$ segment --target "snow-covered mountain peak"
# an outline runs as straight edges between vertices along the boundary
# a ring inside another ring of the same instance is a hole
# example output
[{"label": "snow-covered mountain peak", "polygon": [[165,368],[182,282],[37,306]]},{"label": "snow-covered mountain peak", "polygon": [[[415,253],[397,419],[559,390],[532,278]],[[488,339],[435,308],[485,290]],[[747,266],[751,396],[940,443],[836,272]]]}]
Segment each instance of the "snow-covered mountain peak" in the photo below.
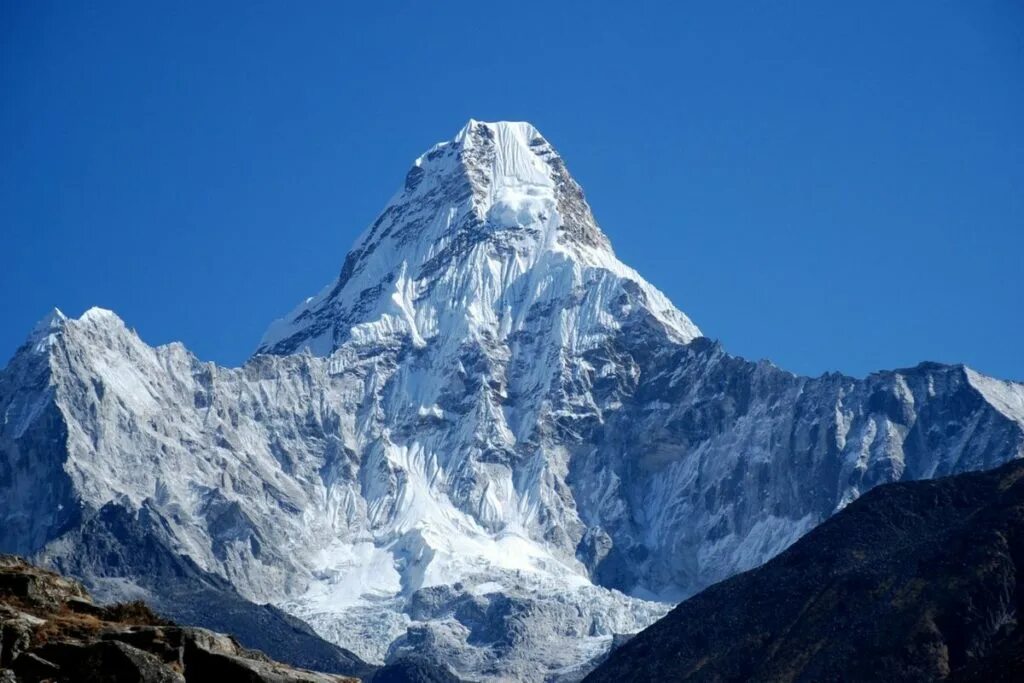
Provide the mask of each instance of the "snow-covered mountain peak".
[{"label": "snow-covered mountain peak", "polygon": [[67,317],[60,309],[55,307],[36,323],[30,332],[29,339],[34,340],[50,335],[61,328],[67,319]]},{"label": "snow-covered mountain peak", "polygon": [[[402,188],[349,252],[338,279],[270,327],[256,352],[282,354],[305,350],[319,356],[328,356],[349,340],[379,341],[407,339],[420,348],[441,332],[461,338],[503,338],[516,333],[539,297],[571,299],[574,291],[605,281],[595,296],[614,297],[628,289],[629,311],[646,310],[676,340],[686,342],[700,335],[699,330],[658,291],[615,257],[608,239],[598,227],[582,191],[553,147],[531,124],[523,122],[488,123],[470,120],[451,141],[439,143],[415,160]],[[599,317],[605,327],[617,323],[607,310]],[[608,298],[593,305],[607,309]]]},{"label": "snow-covered mountain peak", "polygon": [[[673,601],[772,557],[823,519],[878,484],[987,468],[1024,454],[1024,387],[937,363],[855,379],[834,373],[810,379],[735,357],[707,338],[657,290],[617,260],[560,157],[530,124],[470,122],[457,136],[417,159],[402,188],[352,249],[337,280],[269,330],[260,354],[237,369],[200,361],[179,344],[148,346],[112,312],[93,308],[75,320],[51,313],[0,375],[0,550],[34,554],[104,588],[111,599],[135,599],[145,590],[173,617],[199,609],[208,625],[246,600],[271,603],[310,622],[319,634],[375,662],[427,657],[472,680],[570,681],[620,635],[651,624]],[[248,618],[262,630],[263,611]]]},{"label": "snow-covered mountain peak", "polygon": [[95,306],[86,310],[75,322],[91,325],[97,327],[102,327],[127,328],[123,320],[113,310]]},{"label": "snow-covered mountain peak", "polygon": [[[498,155],[513,155],[528,152],[531,145],[539,146],[547,143],[540,131],[528,121],[508,121],[486,122],[471,118],[458,132],[451,141],[438,143],[427,154],[438,148],[450,145],[462,149],[485,145],[490,141],[496,141]],[[507,172],[513,167],[505,166]],[[506,161],[513,161],[511,156]],[[520,161],[527,160],[521,156]]]},{"label": "snow-covered mountain peak", "polygon": [[516,135],[528,142],[536,138],[544,138],[538,129],[527,121],[506,121],[486,122],[470,118],[452,140],[457,144],[465,144],[470,142],[472,134],[484,128],[498,135]]},{"label": "snow-covered mountain peak", "polygon": [[55,327],[59,327],[68,318],[59,308],[55,307],[42,318],[34,326],[33,331],[49,330]]},{"label": "snow-covered mountain peak", "polygon": [[60,333],[70,324],[100,329],[115,330],[127,330],[125,323],[114,311],[99,307],[91,307],[81,314],[77,319],[69,317],[56,307],[36,323],[29,336],[28,342],[39,341]]},{"label": "snow-covered mountain peak", "polygon": [[553,196],[554,183],[551,176],[551,169],[545,158],[557,156],[549,144],[534,126],[526,122],[481,122],[471,119],[457,134],[453,142],[465,154],[472,151],[481,152],[490,163],[490,168],[482,168],[496,187],[524,186],[538,190],[547,188]]},{"label": "snow-covered mountain peak", "polygon": [[59,309],[55,307],[35,324],[24,345],[37,352],[43,352],[51,347],[57,335],[62,334],[69,324],[82,328],[88,328],[109,335],[127,331],[127,327],[121,318],[111,310],[98,307],[92,307],[87,310],[78,318],[70,318]]},{"label": "snow-covered mountain peak", "polygon": [[51,346],[55,335],[62,329],[67,319],[63,312],[55,307],[35,324],[19,350],[27,348],[35,352],[43,352]]},{"label": "snow-covered mountain peak", "polygon": [[[23,355],[39,357],[46,356],[52,359],[54,348],[74,348],[73,353],[88,352],[99,350],[114,358],[123,353],[130,355],[149,348],[139,337],[135,330],[131,328],[112,310],[99,307],[90,307],[77,318],[68,316],[56,307],[37,323],[22,346],[16,352],[12,364]],[[65,352],[58,353],[58,362],[66,362]],[[169,347],[182,347],[178,342],[167,345]]]}]

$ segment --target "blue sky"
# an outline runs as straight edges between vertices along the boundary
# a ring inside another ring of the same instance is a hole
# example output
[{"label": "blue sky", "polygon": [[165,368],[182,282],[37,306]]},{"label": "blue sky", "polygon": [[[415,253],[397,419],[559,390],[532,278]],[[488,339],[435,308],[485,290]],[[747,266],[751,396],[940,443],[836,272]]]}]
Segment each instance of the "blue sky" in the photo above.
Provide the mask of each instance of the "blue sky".
[{"label": "blue sky", "polygon": [[0,7],[0,355],[7,359],[37,319],[54,305],[75,316],[94,304],[114,309],[151,344],[182,340],[202,358],[237,365],[251,353],[267,324],[336,276],[348,247],[400,185],[410,162],[434,142],[451,137],[468,118],[530,120],[561,150],[622,260],[636,268],[730,351],[812,375],[833,369],[857,374],[929,360],[960,362],[1002,377],[1024,380],[1024,7],[1016,0],[921,2],[607,3],[182,3],[3,3]]}]

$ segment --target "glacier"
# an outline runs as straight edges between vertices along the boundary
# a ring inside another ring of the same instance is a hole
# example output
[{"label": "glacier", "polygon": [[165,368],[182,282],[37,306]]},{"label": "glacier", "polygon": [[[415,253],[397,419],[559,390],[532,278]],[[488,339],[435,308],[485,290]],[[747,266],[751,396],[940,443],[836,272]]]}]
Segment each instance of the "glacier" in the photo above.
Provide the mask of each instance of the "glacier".
[{"label": "glacier", "polygon": [[[74,320],[56,310],[40,322],[0,375],[0,551],[26,553],[81,577],[102,597],[147,596],[169,612],[182,608],[172,582],[151,581],[147,553],[158,547],[163,577],[186,575],[217,594],[275,607],[310,624],[320,636],[375,664],[422,656],[466,679],[573,680],[609,648],[615,635],[640,631],[678,601],[717,581],[759,565],[876,484],[989,468],[1024,455],[1024,385],[987,377],[968,368],[930,363],[857,379],[834,373],[808,378],[730,355],[639,274],[619,261],[561,157],[532,124],[470,121],[457,135],[417,158],[400,189],[349,252],[335,281],[270,326],[251,359],[237,369],[203,362],[178,343],[152,348],[112,312],[93,308]],[[211,606],[188,604],[193,619],[214,618]]]}]

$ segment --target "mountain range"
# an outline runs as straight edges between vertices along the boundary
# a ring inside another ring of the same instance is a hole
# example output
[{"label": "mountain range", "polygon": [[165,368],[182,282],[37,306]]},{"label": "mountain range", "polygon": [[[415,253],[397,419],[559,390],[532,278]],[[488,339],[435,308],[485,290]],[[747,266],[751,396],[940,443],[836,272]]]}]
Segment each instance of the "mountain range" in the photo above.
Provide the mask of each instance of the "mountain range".
[{"label": "mountain range", "polygon": [[617,635],[641,631],[679,602],[724,579],[761,565],[876,485],[988,469],[1024,456],[1024,385],[987,377],[965,367],[928,363],[857,379],[835,373],[811,379],[729,354],[635,271],[619,261],[564,162],[548,141],[530,124],[474,122],[416,159],[398,192],[348,253],[337,278],[268,329],[251,359],[234,369],[199,360],[178,342],[152,348],[111,311],[93,308],[74,320],[55,310],[40,322],[0,375],[0,551],[25,554],[81,579],[101,600],[145,599],[172,618],[236,634],[243,643],[300,666],[357,675],[369,665],[424,660],[466,679],[574,680],[608,651]]}]

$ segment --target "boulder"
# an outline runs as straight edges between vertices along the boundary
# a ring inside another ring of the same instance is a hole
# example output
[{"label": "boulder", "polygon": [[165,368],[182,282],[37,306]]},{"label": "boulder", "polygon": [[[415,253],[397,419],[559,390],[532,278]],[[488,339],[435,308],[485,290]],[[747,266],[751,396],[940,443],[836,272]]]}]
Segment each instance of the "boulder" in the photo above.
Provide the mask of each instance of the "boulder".
[{"label": "boulder", "polygon": [[15,658],[30,647],[32,634],[35,627],[46,622],[31,615],[7,608],[0,612],[0,667],[9,667]]},{"label": "boulder", "polygon": [[24,652],[14,659],[11,664],[11,669],[15,674],[17,680],[30,683],[56,678],[61,673],[59,666],[31,652]]},{"label": "boulder", "polygon": [[184,683],[185,677],[178,671],[167,665],[154,655],[119,641],[102,641],[88,645],[79,664],[79,674],[77,680],[88,683]]}]

